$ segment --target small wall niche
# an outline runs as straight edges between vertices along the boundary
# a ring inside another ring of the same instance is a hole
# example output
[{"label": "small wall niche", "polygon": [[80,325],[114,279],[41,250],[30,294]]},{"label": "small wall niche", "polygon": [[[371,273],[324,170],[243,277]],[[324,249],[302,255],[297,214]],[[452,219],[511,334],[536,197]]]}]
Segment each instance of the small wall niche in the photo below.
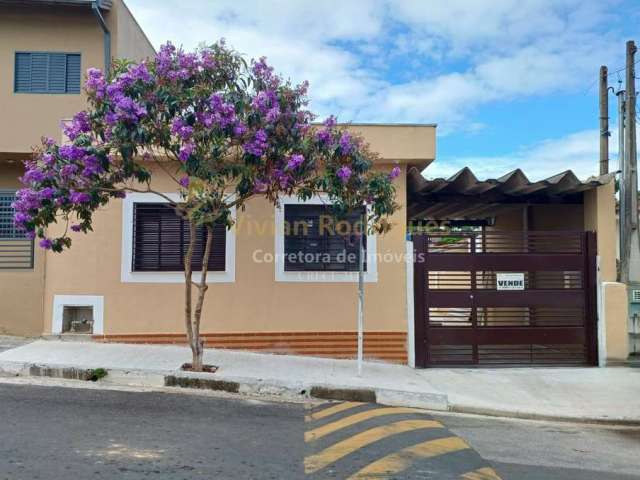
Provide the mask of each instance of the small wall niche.
[{"label": "small wall niche", "polygon": [[94,317],[93,306],[65,306],[63,307],[62,326],[62,334],[93,334]]}]

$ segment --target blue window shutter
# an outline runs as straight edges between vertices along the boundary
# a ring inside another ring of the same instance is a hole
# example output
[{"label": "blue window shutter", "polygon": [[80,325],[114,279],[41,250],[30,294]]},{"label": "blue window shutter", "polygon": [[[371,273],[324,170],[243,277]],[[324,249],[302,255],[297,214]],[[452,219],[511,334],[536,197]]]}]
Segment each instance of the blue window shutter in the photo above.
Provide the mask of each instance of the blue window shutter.
[{"label": "blue window shutter", "polygon": [[47,53],[31,53],[31,91],[39,93],[48,92],[49,55]]},{"label": "blue window shutter", "polygon": [[45,52],[16,52],[15,57],[15,68],[14,91],[18,93],[52,93],[56,94],[73,93],[80,93],[81,73],[81,54]]},{"label": "blue window shutter", "polygon": [[16,53],[15,60],[15,75],[14,88],[16,92],[22,93],[31,91],[31,54],[27,53]]},{"label": "blue window shutter", "polygon": [[81,73],[81,58],[80,54],[66,54],[66,93],[80,93]]},{"label": "blue window shutter", "polygon": [[66,93],[66,63],[67,65],[66,54],[62,53],[51,53],[49,56],[49,62],[48,93]]}]

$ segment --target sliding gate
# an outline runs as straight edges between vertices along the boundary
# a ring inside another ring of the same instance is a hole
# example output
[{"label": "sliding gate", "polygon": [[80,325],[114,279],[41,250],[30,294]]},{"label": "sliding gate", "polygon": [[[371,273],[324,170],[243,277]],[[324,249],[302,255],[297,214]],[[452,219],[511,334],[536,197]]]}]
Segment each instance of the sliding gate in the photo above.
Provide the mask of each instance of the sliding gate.
[{"label": "sliding gate", "polygon": [[416,365],[422,367],[445,366],[477,366],[592,365],[596,363],[596,240],[594,232],[576,232],[540,231],[522,232],[492,231],[484,233],[445,233],[417,235],[413,237],[415,257],[414,276]]}]

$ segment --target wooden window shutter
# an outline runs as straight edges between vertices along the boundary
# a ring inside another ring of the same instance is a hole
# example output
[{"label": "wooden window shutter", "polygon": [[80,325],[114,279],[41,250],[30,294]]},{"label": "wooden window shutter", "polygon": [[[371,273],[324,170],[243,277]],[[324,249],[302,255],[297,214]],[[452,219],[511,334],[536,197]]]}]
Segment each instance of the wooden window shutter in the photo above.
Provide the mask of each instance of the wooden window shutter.
[{"label": "wooden window shutter", "polygon": [[[173,208],[167,204],[159,203],[135,203],[134,207],[133,250],[132,267],[133,271],[184,271],[184,258],[186,254],[189,242],[189,227],[187,222],[178,217]],[[226,237],[227,233],[226,228],[223,224],[217,224],[214,228],[214,234],[208,267],[209,271],[225,271]],[[192,260],[192,271],[201,271],[207,230],[203,227],[198,227],[196,234],[196,244]]]},{"label": "wooden window shutter", "polygon": [[[284,206],[285,212],[284,265],[285,271],[358,271],[359,265],[359,242],[356,234],[340,235],[335,231],[335,224],[342,221],[348,222],[351,226],[351,232],[360,219],[363,212],[355,212],[343,218],[332,219],[333,215],[330,207],[326,205],[295,204]],[[334,229],[320,228],[321,216],[325,216],[334,222]],[[364,236],[364,247],[366,256],[366,236]],[[366,257],[365,258],[365,272],[366,270]]]}]

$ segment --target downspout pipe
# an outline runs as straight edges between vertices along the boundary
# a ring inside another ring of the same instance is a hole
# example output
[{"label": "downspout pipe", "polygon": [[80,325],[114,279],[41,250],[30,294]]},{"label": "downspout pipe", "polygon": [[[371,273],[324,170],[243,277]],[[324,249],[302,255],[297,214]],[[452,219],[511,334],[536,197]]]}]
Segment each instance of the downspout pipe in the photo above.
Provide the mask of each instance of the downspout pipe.
[{"label": "downspout pipe", "polygon": [[100,0],[93,0],[92,3],[92,10],[98,21],[103,31],[104,53],[104,67],[105,77],[108,77],[110,73],[111,59],[111,33],[108,27],[100,9]]}]

